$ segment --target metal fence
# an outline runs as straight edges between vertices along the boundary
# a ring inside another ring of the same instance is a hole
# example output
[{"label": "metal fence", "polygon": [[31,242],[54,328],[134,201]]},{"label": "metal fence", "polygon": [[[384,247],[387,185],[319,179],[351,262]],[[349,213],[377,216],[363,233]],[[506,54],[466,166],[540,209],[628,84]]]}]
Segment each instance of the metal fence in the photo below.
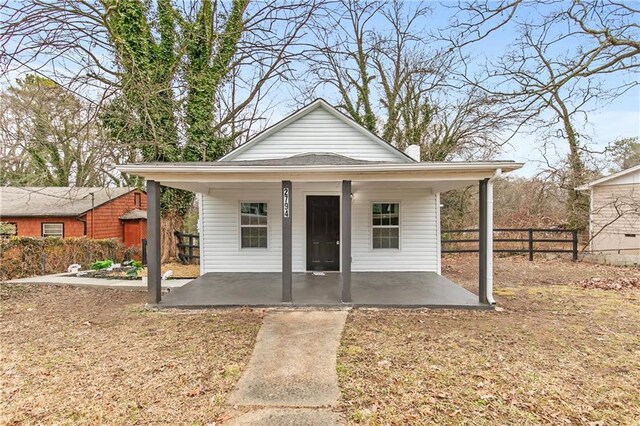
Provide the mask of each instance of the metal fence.
[{"label": "metal fence", "polygon": [[[577,230],[521,228],[495,228],[493,232],[494,252],[501,253],[516,253],[529,255],[529,260],[533,261],[535,253],[571,253],[573,260],[578,260],[578,234]],[[478,229],[441,230],[442,253],[471,253],[478,252],[479,238]],[[471,238],[474,234],[476,238]]]}]

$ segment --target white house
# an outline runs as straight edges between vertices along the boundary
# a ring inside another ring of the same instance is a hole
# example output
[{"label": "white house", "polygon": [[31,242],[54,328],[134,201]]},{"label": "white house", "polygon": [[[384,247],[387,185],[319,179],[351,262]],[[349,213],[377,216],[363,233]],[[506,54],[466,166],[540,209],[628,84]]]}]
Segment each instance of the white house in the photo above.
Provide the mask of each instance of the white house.
[{"label": "white house", "polygon": [[[316,100],[243,144],[216,162],[133,164],[119,167],[121,171],[146,177],[148,192],[148,247],[150,303],[161,303],[159,275],[159,221],[158,198],[160,185],[188,190],[199,194],[201,276],[193,286],[170,293],[171,300],[182,297],[175,305],[268,305],[282,303],[315,304],[350,303],[357,305],[439,306],[492,305],[492,210],[492,180],[501,174],[520,168],[521,164],[507,161],[453,162],[421,162],[414,146],[405,154],[373,134],[322,100]],[[440,192],[478,184],[481,193],[479,288],[479,297],[472,295],[473,303],[469,302],[470,293],[440,276]]]},{"label": "white house", "polygon": [[590,213],[589,217],[590,251],[594,253],[640,255],[640,164],[627,169],[585,184],[577,189],[590,192]]}]

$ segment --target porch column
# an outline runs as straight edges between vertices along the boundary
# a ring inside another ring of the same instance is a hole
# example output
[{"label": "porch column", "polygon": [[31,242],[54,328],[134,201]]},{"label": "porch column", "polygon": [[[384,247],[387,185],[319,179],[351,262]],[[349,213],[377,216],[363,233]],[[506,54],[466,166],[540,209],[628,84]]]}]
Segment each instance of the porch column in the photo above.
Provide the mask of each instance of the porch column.
[{"label": "porch column", "polygon": [[343,180],[342,183],[342,219],[341,217],[342,225],[341,247],[342,249],[341,265],[342,271],[342,303],[349,303],[352,301],[351,294],[351,264],[352,260],[351,251],[351,232],[352,228],[351,223],[351,180]]},{"label": "porch column", "polygon": [[291,211],[292,185],[291,181],[282,181],[282,206],[283,210],[282,219],[282,302],[292,302],[292,224]]},{"label": "porch column", "polygon": [[158,304],[161,300],[161,240],[160,217],[160,183],[152,180],[146,180],[147,194],[147,264],[148,276],[147,280],[148,292],[148,304]]},{"label": "porch column", "polygon": [[492,292],[493,274],[493,183],[488,179],[484,179],[479,182],[479,302],[493,304],[495,303]]}]

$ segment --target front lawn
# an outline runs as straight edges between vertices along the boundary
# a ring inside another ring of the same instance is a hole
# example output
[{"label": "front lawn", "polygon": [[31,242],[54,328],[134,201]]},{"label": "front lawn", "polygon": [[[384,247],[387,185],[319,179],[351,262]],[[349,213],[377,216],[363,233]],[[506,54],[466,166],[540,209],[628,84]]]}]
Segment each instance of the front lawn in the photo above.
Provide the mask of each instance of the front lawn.
[{"label": "front lawn", "polygon": [[219,419],[226,396],[238,379],[250,356],[261,319],[260,312],[247,310],[184,312],[174,311],[152,312],[141,309],[147,293],[141,292],[88,288],[3,285],[0,292],[2,299],[0,338],[0,424],[210,424]]},{"label": "front lawn", "polygon": [[[354,310],[349,316],[338,358],[338,369],[342,393],[341,408],[350,423],[379,424],[637,424],[640,416],[640,290],[612,291],[585,289],[570,282],[596,276],[603,279],[611,276],[640,275],[638,270],[580,264],[559,260],[530,263],[519,259],[498,259],[496,263],[496,295],[502,312],[444,311],[392,311]],[[477,257],[446,262],[445,273],[473,289]]]}]

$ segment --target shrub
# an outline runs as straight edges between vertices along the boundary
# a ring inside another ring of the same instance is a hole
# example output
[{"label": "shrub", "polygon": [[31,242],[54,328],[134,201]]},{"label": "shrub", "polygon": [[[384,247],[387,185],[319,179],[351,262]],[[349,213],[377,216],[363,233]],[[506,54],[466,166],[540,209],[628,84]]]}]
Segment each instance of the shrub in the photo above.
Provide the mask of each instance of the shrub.
[{"label": "shrub", "polygon": [[98,270],[106,269],[112,266],[114,262],[112,260],[108,259],[107,260],[103,260],[97,261],[91,264],[90,267],[93,270],[100,271]]},{"label": "shrub", "polygon": [[140,249],[126,248],[123,244],[114,239],[95,240],[84,238],[64,238],[51,237],[43,238],[21,237],[11,237],[9,238],[0,238],[0,280],[4,281],[12,279],[39,275],[43,275],[43,256],[46,255],[44,274],[65,272],[70,264],[79,263],[83,268],[87,268],[98,259],[118,259],[125,260],[139,257]]}]

